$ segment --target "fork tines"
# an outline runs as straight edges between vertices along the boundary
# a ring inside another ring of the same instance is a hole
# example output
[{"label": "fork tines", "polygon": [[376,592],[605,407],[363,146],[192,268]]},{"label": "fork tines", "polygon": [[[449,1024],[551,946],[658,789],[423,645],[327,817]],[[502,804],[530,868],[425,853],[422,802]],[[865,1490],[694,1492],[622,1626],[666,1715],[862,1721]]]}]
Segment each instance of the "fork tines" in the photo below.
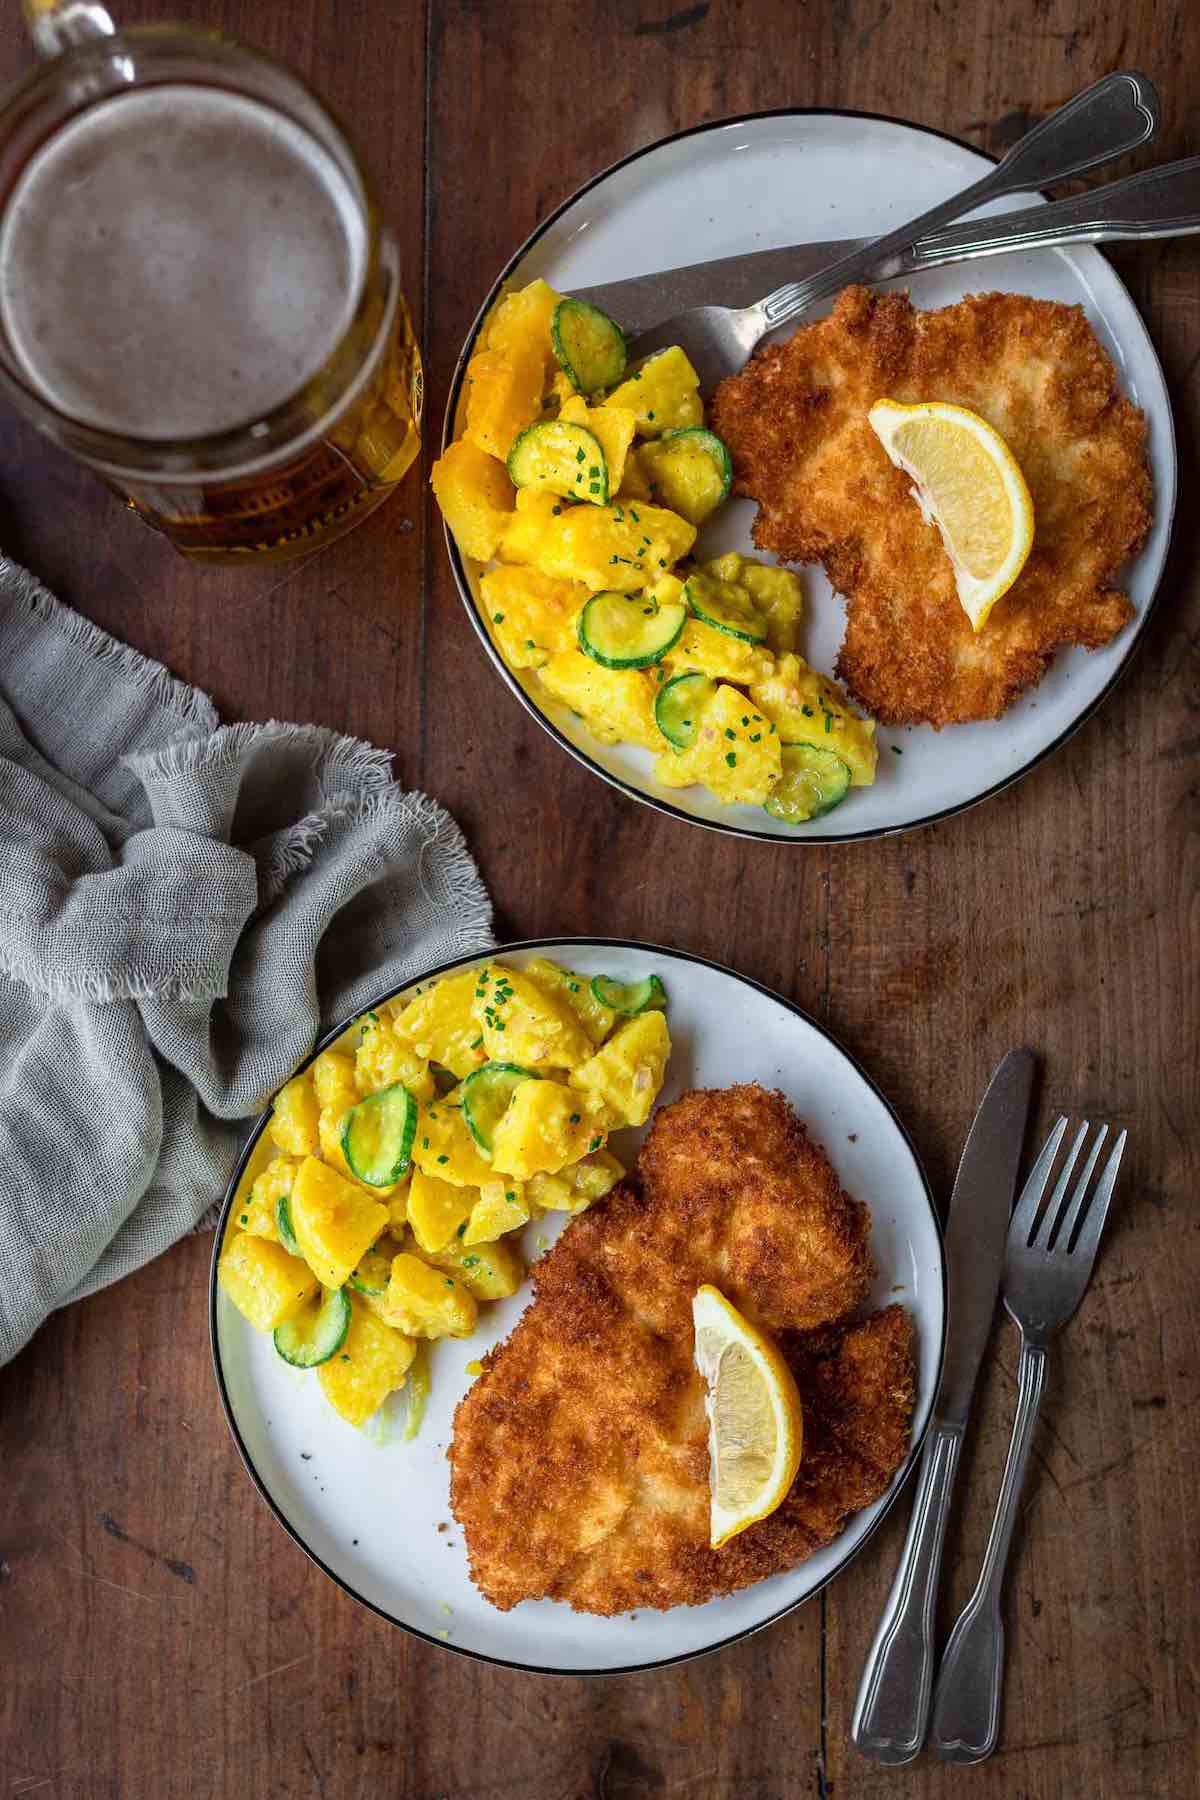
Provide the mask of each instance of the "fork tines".
[{"label": "fork tines", "polygon": [[1070,1145],[1048,1202],[1043,1209],[1042,1202],[1069,1121],[1064,1115],[1058,1119],[1034,1165],[1015,1208],[1010,1228],[1010,1241],[1047,1253],[1083,1254],[1090,1260],[1096,1253],[1128,1136],[1124,1129],[1118,1135],[1094,1190],[1089,1193],[1092,1177],[1110,1129],[1106,1123],[1098,1125],[1080,1175],[1069,1193],[1070,1179],[1093,1126],[1086,1120],[1080,1125]]}]

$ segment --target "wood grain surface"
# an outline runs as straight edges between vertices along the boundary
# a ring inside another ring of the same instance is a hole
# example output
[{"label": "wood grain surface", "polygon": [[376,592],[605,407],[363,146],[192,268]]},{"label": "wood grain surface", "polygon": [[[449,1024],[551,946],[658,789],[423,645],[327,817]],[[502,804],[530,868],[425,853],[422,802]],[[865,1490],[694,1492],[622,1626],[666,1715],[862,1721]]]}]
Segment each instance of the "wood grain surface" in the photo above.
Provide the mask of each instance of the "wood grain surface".
[{"label": "wood grain surface", "polygon": [[[1091,1111],[1129,1128],[1132,1141],[1102,1268],[1055,1361],[1012,1566],[1008,1677],[1000,1754],[977,1771],[876,1769],[848,1746],[859,1669],[900,1549],[903,1503],[842,1580],[772,1631],[672,1672],[596,1681],[522,1677],[413,1642],[346,1600],[284,1537],[242,1473],[216,1401],[205,1330],[208,1242],[193,1239],[121,1286],[56,1317],[0,1379],[0,1794],[52,1800],[279,1800],[288,1796],[470,1800],[799,1799],[1186,1800],[1200,1792],[1197,1429],[1200,1422],[1197,751],[1200,747],[1197,443],[1200,430],[1200,243],[1192,239],[1117,257],[1164,360],[1177,414],[1183,502],[1161,602],[1128,678],[1076,739],[1012,791],[947,824],[886,842],[796,854],[717,838],[622,799],[561,753],[497,683],[463,614],[419,478],[349,537],[306,561],[258,573],[188,568],[81,472],[6,413],[0,426],[0,543],[82,612],[212,693],[225,718],[310,718],[393,748],[403,778],[443,799],[465,827],[495,898],[500,936],[606,931],[667,941],[732,963],[818,1014],[882,1084],[911,1126],[937,1192],[944,1194],[987,1072],[1007,1046],[1028,1041],[1046,1058],[1040,1113]],[[581,0],[552,10],[531,0],[153,0],[138,12],[218,25],[292,62],[351,123],[398,233],[427,363],[432,436],[462,335],[501,262],[546,211],[605,163],[673,129],[744,110],[801,104],[869,109],[923,121],[998,152],[1047,109],[1107,69],[1132,64],[1159,82],[1166,106],[1158,157],[1200,153],[1200,8],[1169,0],[744,0]],[[951,1533],[943,1607],[953,1617],[977,1568],[1012,1416],[1015,1333],[999,1326],[988,1358]],[[14,5],[0,18],[0,79],[13,79],[32,62]]]}]

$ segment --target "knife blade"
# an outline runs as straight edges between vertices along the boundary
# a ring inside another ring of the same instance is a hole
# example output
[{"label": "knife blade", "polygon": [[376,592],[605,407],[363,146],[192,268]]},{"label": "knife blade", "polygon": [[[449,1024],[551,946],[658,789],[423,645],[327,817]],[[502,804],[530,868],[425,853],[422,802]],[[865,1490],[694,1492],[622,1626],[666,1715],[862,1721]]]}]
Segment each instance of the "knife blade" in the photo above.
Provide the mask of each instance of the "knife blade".
[{"label": "knife blade", "polygon": [[584,288],[571,288],[573,296],[590,302],[619,321],[629,338],[692,307],[715,304],[733,307],[750,306],[788,282],[795,281],[828,266],[866,240],[845,240],[801,245],[732,256]]},{"label": "knife blade", "polygon": [[949,1325],[942,1375],[934,1407],[934,1419],[959,1426],[965,1425],[978,1370],[996,1306],[1003,1269],[1006,1243],[1032,1090],[1035,1059],[1030,1049],[1010,1051],[995,1070],[968,1134],[953,1187],[944,1242],[947,1277]]},{"label": "knife blade", "polygon": [[945,1525],[971,1397],[999,1295],[1006,1240],[1032,1092],[1035,1058],[1029,1049],[1010,1051],[994,1071],[970,1129],[953,1186],[945,1238],[948,1323],[942,1372],[920,1466],[911,1522],[897,1572],[863,1671],[851,1726],[851,1739],[864,1755],[893,1767],[912,1761],[922,1748],[928,1718],[934,1662],[934,1612]]}]

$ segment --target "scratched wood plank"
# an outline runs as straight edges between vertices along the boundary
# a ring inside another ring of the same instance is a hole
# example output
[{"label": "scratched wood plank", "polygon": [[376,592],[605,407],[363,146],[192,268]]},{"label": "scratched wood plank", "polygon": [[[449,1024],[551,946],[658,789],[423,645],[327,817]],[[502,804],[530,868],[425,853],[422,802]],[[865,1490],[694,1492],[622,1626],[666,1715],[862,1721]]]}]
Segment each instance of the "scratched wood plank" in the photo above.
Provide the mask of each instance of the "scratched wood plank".
[{"label": "scratched wood plank", "polygon": [[[979,1090],[1002,1048],[1025,1038],[1048,1054],[1041,1115],[1085,1106],[1133,1129],[1131,1164],[1101,1275],[1057,1362],[1015,1564],[1004,1754],[968,1779],[982,1798],[1172,1800],[1197,1792],[1196,1413],[1195,1238],[1186,1209],[1197,1178],[1195,839],[1196,525],[1184,517],[1160,614],[1130,679],[1074,744],[1010,795],[935,832],[801,859],[718,841],[618,799],[560,754],[499,688],[473,641],[414,486],[342,544],[287,572],[196,576],[18,425],[0,428],[0,537],[88,613],[211,689],[229,716],[317,717],[397,748],[404,770],[452,805],[478,848],[504,933],[615,930],[722,956],[821,1014],[896,1099],[943,1193]],[[8,1667],[0,1691],[0,1773],[10,1793],[238,1799],[297,1795],[630,1800],[661,1793],[774,1800],[959,1795],[965,1782],[926,1762],[899,1774],[877,1771],[846,1748],[849,1707],[904,1526],[895,1515],[830,1594],[765,1635],[677,1672],[596,1683],[518,1677],[411,1644],[341,1597],[280,1534],[241,1472],[219,1417],[205,1350],[205,1244],[188,1243],[131,1282],[55,1320],[0,1383],[0,1605]],[[601,164],[678,125],[773,104],[837,104],[913,116],[1001,151],[1045,108],[1108,66],[1141,65],[1170,93],[1163,154],[1197,151],[1196,23],[1167,3],[1079,10],[1059,0],[968,7],[855,0],[800,11],[784,1],[576,4],[546,33],[543,9],[434,0],[428,42],[432,170],[424,309],[434,424],[462,333],[496,269],[540,215]],[[425,199],[418,154],[425,123],[422,18],[373,0],[340,6],[230,3],[146,8],[221,23],[293,61],[352,119],[415,270]],[[1176,393],[1187,482],[1196,477],[1197,256],[1183,245],[1124,259]],[[965,1501],[952,1529],[948,1617],[978,1563],[1011,1415],[1014,1342],[999,1329],[964,1467]],[[25,65],[13,19],[0,22],[0,78]],[[605,79],[573,85],[562,108],[563,71],[597,66]]]}]

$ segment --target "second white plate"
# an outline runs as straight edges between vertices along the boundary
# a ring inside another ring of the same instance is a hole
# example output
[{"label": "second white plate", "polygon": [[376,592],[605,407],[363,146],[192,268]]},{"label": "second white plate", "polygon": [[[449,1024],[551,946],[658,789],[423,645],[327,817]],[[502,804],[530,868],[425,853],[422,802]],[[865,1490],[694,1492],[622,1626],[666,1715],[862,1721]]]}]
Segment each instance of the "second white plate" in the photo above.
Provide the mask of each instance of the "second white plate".
[{"label": "second white plate", "polygon": [[[449,1511],[447,1451],[455,1406],[472,1380],[466,1366],[509,1332],[529,1299],[530,1289],[483,1311],[476,1336],[432,1347],[433,1392],[427,1417],[416,1440],[374,1443],[331,1412],[314,1378],[281,1362],[268,1335],[253,1331],[216,1285],[214,1254],[211,1325],[217,1377],[231,1429],[249,1471],[277,1518],[315,1561],[350,1593],[396,1624],[457,1651],[532,1670],[586,1673],[653,1667],[712,1649],[778,1618],[830,1580],[859,1549],[899,1487],[908,1462],[882,1500],[853,1517],[842,1536],[798,1568],[706,1606],[602,1620],[551,1602],[524,1603],[507,1614],[495,1610],[471,1584],[460,1530]],[[918,1395],[913,1424],[913,1454],[925,1429],[940,1370],[945,1330],[944,1272],[940,1231],[928,1188],[911,1143],[881,1092],[820,1027],[785,1001],[726,968],[654,946],[567,938],[504,946],[494,954],[519,967],[543,953],[584,972],[631,980],[655,970],[665,983],[674,1048],[661,1104],[692,1088],[756,1081],[782,1091],[830,1157],[846,1189],[871,1207],[876,1307],[898,1300],[912,1311],[920,1345]],[[565,1221],[553,1214],[527,1228],[524,1250],[531,1261]],[[614,1144],[629,1159],[640,1133]],[[243,1168],[263,1131],[265,1117],[247,1143]],[[220,1243],[237,1177],[217,1228]],[[447,966],[468,967],[487,959],[473,956]],[[416,976],[422,984],[444,969]]]}]

